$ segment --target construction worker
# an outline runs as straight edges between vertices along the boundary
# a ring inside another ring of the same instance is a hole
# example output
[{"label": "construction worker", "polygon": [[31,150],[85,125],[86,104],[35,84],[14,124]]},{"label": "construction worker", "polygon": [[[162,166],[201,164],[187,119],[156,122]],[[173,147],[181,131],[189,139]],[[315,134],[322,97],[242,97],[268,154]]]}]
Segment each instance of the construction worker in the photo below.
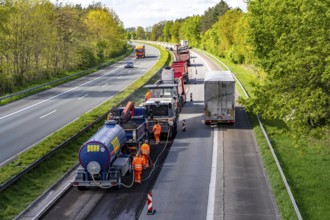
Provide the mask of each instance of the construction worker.
[{"label": "construction worker", "polygon": [[137,155],[133,158],[132,164],[134,169],[134,178],[136,183],[140,183],[141,185],[141,176],[143,168],[143,156],[142,158],[139,154],[135,154]]},{"label": "construction worker", "polygon": [[151,94],[150,90],[148,90],[145,96],[145,101],[149,100],[152,96],[152,92]]},{"label": "construction worker", "polygon": [[145,143],[142,144],[140,149],[141,153],[141,154],[144,158],[144,166],[142,167],[146,168],[149,168],[149,162],[150,148],[150,144],[149,146],[148,141],[146,138]]},{"label": "construction worker", "polygon": [[154,135],[156,142],[156,144],[159,144],[160,142],[160,136],[162,128],[161,127],[157,121],[156,122],[153,128]]}]

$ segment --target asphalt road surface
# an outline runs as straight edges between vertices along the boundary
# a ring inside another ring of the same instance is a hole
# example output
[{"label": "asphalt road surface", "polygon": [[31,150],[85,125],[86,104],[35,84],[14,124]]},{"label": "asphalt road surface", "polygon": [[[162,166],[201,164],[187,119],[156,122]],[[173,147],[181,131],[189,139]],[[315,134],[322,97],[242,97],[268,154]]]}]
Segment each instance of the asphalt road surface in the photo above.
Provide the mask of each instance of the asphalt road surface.
[{"label": "asphalt road surface", "polygon": [[254,135],[246,113],[241,107],[236,106],[236,124],[232,125],[207,126],[203,124],[203,101],[204,97],[202,81],[207,70],[220,70],[219,66],[201,54],[193,61],[198,69],[196,76],[197,83],[190,86],[190,90],[193,94],[193,102],[185,106],[180,116],[180,120],[186,119],[187,131],[178,134],[172,146],[162,170],[152,191],[153,197],[153,207],[157,212],[153,215],[147,215],[147,204],[140,215],[140,219],[191,219],[249,219],[254,220],[279,219],[277,209],[265,174],[263,169]]},{"label": "asphalt road surface", "polygon": [[134,60],[134,68],[124,68],[124,64],[126,60],[132,60],[135,58],[133,54],[127,58],[113,65],[89,75],[59,86],[0,107],[0,165],[13,158],[19,153],[32,146],[57,130],[76,119],[80,116],[96,107],[112,97],[129,85],[151,68],[155,64],[159,58],[159,52],[156,48],[146,45],[146,58],[142,59]]},{"label": "asphalt road surface", "polygon": [[[218,66],[208,58],[203,55],[193,54],[192,67],[190,67],[190,77],[194,82],[190,85],[188,94],[192,93],[193,100],[187,102],[180,114],[179,130],[174,141],[167,146],[151,178],[145,181],[140,185],[134,184],[132,188],[116,190],[104,190],[96,189],[85,192],[81,192],[74,188],[69,191],[52,209],[43,219],[154,219],[188,219],[192,220],[207,219],[261,219],[280,219],[262,164],[251,126],[243,109],[237,105],[236,110],[236,125],[205,126],[203,122],[203,80],[206,70],[219,70]],[[147,215],[146,199],[148,191],[153,193],[153,207],[157,212],[153,215]],[[151,151],[152,161],[160,153],[165,145],[164,139],[160,145],[152,145]],[[184,133],[181,126],[183,118],[186,122],[186,130]],[[143,172],[143,179],[147,177],[150,171]],[[131,182],[128,177],[127,183]]]}]

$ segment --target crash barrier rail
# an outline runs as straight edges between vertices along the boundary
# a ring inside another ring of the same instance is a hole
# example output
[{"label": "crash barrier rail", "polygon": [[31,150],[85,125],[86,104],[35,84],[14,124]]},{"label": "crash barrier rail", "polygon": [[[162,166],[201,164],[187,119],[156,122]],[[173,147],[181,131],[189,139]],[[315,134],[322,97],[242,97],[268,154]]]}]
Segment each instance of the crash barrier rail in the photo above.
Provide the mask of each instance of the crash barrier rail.
[{"label": "crash barrier rail", "polygon": [[124,56],[120,56],[120,57],[116,59],[106,63],[100,65],[96,67],[90,68],[86,70],[73,74],[69,76],[64,77],[50,82],[42,84],[32,88],[28,89],[15,93],[5,96],[0,97],[0,104],[1,102],[1,101],[12,98],[18,96],[28,94],[36,90],[46,87],[50,85],[55,84],[59,82],[65,81],[69,79],[84,75],[89,72],[94,70],[98,70],[104,67],[112,64],[116,62],[117,60],[122,58]]},{"label": "crash barrier rail", "polygon": [[[19,179],[24,175],[40,164],[42,162],[51,156],[60,149],[68,144],[75,139],[79,137],[83,134],[90,128],[101,121],[105,119],[109,113],[114,109],[117,107],[113,107],[115,108],[111,109],[104,114],[88,125],[86,126],[76,134],[60,144],[56,147],[55,147],[50,151],[33,163],[25,168],[17,174],[13,176],[5,182],[1,184],[0,185],[0,192],[15,182]],[[128,101],[130,97],[130,94],[128,97],[121,101],[119,105]],[[154,74],[155,75],[161,73],[163,67]],[[151,80],[149,80],[144,84],[146,84]],[[131,93],[133,94],[135,91]]]},{"label": "crash barrier rail", "polygon": [[101,121],[102,120],[104,120],[110,111],[101,116],[91,123],[82,129],[76,134],[60,144],[56,147],[54,148],[43,156],[28,166],[5,182],[0,185],[0,191],[2,191],[20,178],[25,174],[32,170],[34,168],[42,162],[49,158],[51,156],[60,149],[68,144],[72,141],[77,138],[83,134],[94,125]]},{"label": "crash barrier rail", "polygon": [[[283,171],[280,164],[272,145],[270,140],[265,129],[264,128],[259,116],[257,114],[257,119],[265,138],[267,142],[271,152],[281,176],[284,183],[289,196],[296,213],[298,219],[301,220],[302,220],[302,218],[301,214],[297,205],[294,197],[291,191],[290,187]],[[244,87],[232,71],[232,74],[240,86],[244,93],[247,98],[250,98]],[[212,57],[218,61],[225,67],[230,71],[229,67],[213,55],[205,51],[202,51]],[[200,50],[196,48],[194,48],[197,50]]]}]

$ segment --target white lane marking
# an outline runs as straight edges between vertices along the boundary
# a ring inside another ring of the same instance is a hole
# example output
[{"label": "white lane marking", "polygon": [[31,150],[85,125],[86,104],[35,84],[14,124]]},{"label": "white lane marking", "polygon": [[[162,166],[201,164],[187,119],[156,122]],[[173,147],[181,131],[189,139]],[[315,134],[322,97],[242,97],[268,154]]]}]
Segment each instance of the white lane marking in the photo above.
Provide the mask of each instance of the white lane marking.
[{"label": "white lane marking", "polygon": [[9,114],[2,117],[0,117],[0,120],[12,116],[16,114],[24,111],[36,106],[53,99],[59,96],[74,90],[78,88],[88,84],[98,79],[108,75],[113,72],[118,70],[119,68],[119,67],[115,69],[94,79],[85,83],[82,84],[76,87],[70,89],[64,92],[49,98],[34,104],[25,108],[19,110],[15,112]]},{"label": "white lane marking", "polygon": [[108,85],[108,84],[107,82],[106,84],[101,87],[104,87]]},{"label": "white lane marking", "polygon": [[56,112],[56,110],[53,111],[48,113],[40,117],[40,119],[41,119],[50,115]]},{"label": "white lane marking", "polygon": [[214,133],[213,144],[212,161],[211,168],[211,174],[209,188],[208,202],[207,209],[207,214],[206,219],[209,220],[213,220],[214,218],[214,210],[215,200],[216,180],[217,162],[217,158],[218,138],[218,133],[217,128],[214,128],[213,133]]},{"label": "white lane marking", "polygon": [[77,99],[79,100],[83,99],[85,97],[89,95],[87,94]]},{"label": "white lane marking", "polygon": [[195,57],[196,55],[197,58],[202,60],[202,61],[206,66],[208,70],[212,70],[211,69],[206,61],[200,56],[198,54],[191,51],[192,55],[193,53]]}]

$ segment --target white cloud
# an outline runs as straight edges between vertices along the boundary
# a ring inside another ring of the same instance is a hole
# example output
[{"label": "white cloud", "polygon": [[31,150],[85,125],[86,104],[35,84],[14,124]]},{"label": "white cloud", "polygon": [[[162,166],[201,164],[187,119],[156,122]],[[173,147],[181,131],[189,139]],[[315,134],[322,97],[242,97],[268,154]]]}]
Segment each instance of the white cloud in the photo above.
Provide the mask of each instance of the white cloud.
[{"label": "white cloud", "polygon": [[[84,7],[86,7],[94,2],[100,2],[104,5],[114,10],[124,24],[125,27],[135,27],[139,26],[146,27],[151,26],[161,21],[168,20],[173,20],[199,14],[203,14],[205,10],[216,5],[220,0],[65,0],[59,1],[72,4],[80,4]],[[246,12],[246,3],[244,3],[244,0],[225,0],[230,7],[235,8],[239,7]],[[54,2],[57,0],[51,0]]]}]

